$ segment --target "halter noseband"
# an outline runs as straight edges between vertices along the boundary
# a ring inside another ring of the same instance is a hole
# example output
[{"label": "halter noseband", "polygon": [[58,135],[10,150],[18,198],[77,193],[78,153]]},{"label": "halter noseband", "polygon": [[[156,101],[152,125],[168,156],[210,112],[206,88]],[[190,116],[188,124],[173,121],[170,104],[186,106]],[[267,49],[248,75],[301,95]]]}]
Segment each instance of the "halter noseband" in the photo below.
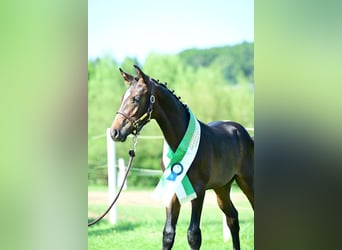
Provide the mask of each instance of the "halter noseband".
[{"label": "halter noseband", "polygon": [[[149,106],[146,112],[139,118],[135,120],[131,117],[126,114],[120,110],[115,113],[121,115],[131,123],[134,129],[132,132],[133,135],[137,135],[144,125],[148,123],[151,119],[151,117],[153,110],[153,106],[155,102],[154,89],[154,84],[152,81],[151,88],[151,94],[149,100],[150,101]],[[147,120],[146,118],[147,116]]]}]

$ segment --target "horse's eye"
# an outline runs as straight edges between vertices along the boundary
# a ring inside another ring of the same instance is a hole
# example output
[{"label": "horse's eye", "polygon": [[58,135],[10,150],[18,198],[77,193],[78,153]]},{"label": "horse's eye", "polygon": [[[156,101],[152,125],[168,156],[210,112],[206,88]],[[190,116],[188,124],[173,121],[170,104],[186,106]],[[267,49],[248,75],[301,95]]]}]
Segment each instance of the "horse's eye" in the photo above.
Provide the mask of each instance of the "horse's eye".
[{"label": "horse's eye", "polygon": [[132,102],[136,104],[138,104],[140,100],[140,96],[135,96],[132,98]]}]

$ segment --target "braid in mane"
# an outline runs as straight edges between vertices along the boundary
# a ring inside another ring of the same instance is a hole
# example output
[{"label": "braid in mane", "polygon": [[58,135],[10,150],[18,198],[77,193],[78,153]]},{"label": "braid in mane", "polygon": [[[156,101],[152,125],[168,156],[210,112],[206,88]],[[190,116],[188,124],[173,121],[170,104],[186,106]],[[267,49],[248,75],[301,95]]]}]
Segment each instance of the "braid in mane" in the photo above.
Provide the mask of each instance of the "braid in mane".
[{"label": "braid in mane", "polygon": [[158,81],[160,80],[156,80],[152,78],[151,78],[154,82],[168,90],[170,94],[171,93],[186,109],[188,109],[188,105],[183,103],[181,100],[181,97],[180,96],[176,96],[174,92],[175,92],[174,90],[170,90],[167,86],[167,82],[164,83],[160,82]]}]

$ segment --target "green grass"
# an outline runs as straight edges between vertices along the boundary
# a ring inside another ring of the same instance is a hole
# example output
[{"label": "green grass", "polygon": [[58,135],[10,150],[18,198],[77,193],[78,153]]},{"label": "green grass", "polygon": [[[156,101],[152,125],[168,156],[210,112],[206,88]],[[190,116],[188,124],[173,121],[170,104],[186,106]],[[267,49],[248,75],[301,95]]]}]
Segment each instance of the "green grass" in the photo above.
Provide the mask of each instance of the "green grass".
[{"label": "green grass", "polygon": [[[118,223],[112,226],[106,219],[88,229],[88,250],[100,250],[117,249],[122,250],[126,249],[133,250],[145,250],[161,249],[162,241],[162,232],[165,221],[165,210],[163,207],[133,206],[118,206]],[[204,206],[202,214],[201,226],[202,236],[202,250],[209,250],[232,249],[232,245],[231,238],[228,242],[223,242],[222,229],[222,213],[218,207],[208,206]],[[234,203],[239,212],[241,249],[248,250],[254,249],[254,213],[247,202],[243,201],[239,203]],[[183,206],[178,221],[175,241],[173,249],[178,250],[190,249],[187,242],[187,230],[189,223],[191,210],[189,206]],[[106,206],[90,206],[88,211],[99,214],[105,210]]]}]

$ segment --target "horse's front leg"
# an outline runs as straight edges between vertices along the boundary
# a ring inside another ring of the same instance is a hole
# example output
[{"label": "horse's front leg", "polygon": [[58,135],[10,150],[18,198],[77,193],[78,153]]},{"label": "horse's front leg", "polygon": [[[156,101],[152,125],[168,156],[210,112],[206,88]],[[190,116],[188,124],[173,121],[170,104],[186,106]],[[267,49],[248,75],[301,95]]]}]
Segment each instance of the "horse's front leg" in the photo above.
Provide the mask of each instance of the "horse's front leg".
[{"label": "horse's front leg", "polygon": [[180,210],[180,204],[175,194],[171,200],[171,204],[166,209],[166,221],[163,232],[163,250],[167,250],[171,249],[174,243],[175,236],[176,232],[176,226]]},{"label": "horse's front leg", "polygon": [[200,223],[203,204],[205,194],[204,190],[201,194],[197,193],[197,198],[193,200],[192,201],[192,208],[190,225],[188,229],[187,238],[188,238],[188,242],[192,250],[199,250],[201,245],[202,240],[201,236]]}]

